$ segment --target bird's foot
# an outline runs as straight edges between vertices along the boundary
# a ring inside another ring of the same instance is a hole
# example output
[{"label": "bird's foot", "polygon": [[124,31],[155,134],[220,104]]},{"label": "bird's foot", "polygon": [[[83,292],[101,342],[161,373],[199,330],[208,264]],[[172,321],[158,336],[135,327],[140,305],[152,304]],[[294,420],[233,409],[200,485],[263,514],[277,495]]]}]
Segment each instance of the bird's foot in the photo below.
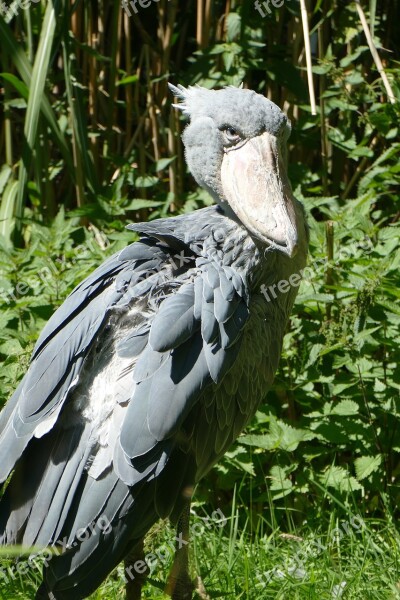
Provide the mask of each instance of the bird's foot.
[{"label": "bird's foot", "polygon": [[197,594],[201,599],[202,600],[211,600],[209,595],[207,593],[203,582],[200,576],[198,576],[197,579],[197,585],[195,589],[195,590]]},{"label": "bird's foot", "polygon": [[193,596],[193,592],[195,591],[196,587],[186,572],[184,573],[179,573],[176,576],[173,571],[169,576],[165,592],[170,595],[172,600],[192,600]]},{"label": "bird's foot", "polygon": [[197,597],[203,600],[211,600],[209,595],[207,593],[203,581],[199,575],[193,582],[189,577],[186,572],[182,577],[174,577],[172,573],[168,580],[165,592],[170,595],[172,600],[192,600],[194,592],[197,599]]},{"label": "bird's foot", "polygon": [[142,588],[144,585],[149,572],[144,558],[143,539],[140,539],[125,559],[125,567],[124,571],[126,587],[125,588],[125,600],[141,600],[142,594]]}]

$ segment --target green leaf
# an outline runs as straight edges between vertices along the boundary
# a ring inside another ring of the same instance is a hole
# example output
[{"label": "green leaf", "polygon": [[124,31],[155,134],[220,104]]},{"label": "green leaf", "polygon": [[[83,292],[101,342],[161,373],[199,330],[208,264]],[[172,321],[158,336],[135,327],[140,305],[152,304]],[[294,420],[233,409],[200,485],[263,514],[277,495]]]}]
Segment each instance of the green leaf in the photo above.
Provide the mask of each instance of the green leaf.
[{"label": "green leaf", "polygon": [[262,435],[252,434],[244,435],[239,438],[240,443],[251,446],[267,450],[272,450],[275,444],[274,440],[268,434]]},{"label": "green leaf", "polygon": [[28,100],[29,94],[29,90],[27,85],[20,79],[14,75],[10,73],[6,73],[2,72],[4,73],[0,73],[0,77],[12,84],[14,87],[22,97],[26,100]]},{"label": "green leaf", "polygon": [[315,363],[319,357],[320,353],[320,351],[324,348],[323,344],[314,344],[314,345],[311,349],[309,356],[309,358],[304,368],[306,369],[307,368]]},{"label": "green leaf", "polygon": [[135,186],[139,188],[144,188],[151,187],[159,183],[159,179],[158,178],[154,176],[147,175],[145,176],[138,176],[135,181]]},{"label": "green leaf", "polygon": [[[2,44],[7,50],[26,88],[29,89],[31,85],[32,73],[32,67],[25,54],[22,47],[15,39],[9,26],[8,27],[4,20],[0,15],[0,36]],[[41,110],[47,121],[70,172],[70,176],[74,177],[73,165],[69,149],[63,134],[61,132],[59,126],[55,117],[53,109],[46,95],[43,93],[41,99]],[[7,74],[11,83],[16,82],[12,78],[12,74]]]},{"label": "green leaf", "polygon": [[118,86],[125,85],[132,83],[136,83],[138,80],[138,76],[136,75],[130,75],[125,77],[124,77],[117,82],[117,84]]},{"label": "green leaf", "polygon": [[50,61],[52,44],[54,36],[56,23],[56,16],[60,2],[60,0],[53,0],[47,4],[40,36],[38,49],[36,54],[32,72],[32,76],[29,88],[29,95],[24,127],[24,144],[23,155],[19,167],[19,185],[15,209],[16,225],[17,232],[21,230],[22,224],[24,195],[35,144],[42,99],[44,94],[46,79]]},{"label": "green leaf", "polygon": [[336,466],[332,466],[322,475],[320,477],[322,484],[328,487],[332,487],[340,492],[349,492],[363,489],[363,486],[342,467]]},{"label": "green leaf", "polygon": [[290,479],[287,478],[287,472],[289,470],[276,465],[271,468],[269,478],[271,480],[270,487],[271,491],[276,492],[281,492],[277,494],[274,492],[274,499],[278,499],[283,497],[291,493],[293,489],[293,485]]},{"label": "green leaf", "polygon": [[361,480],[367,477],[372,473],[378,470],[382,462],[382,458],[380,454],[374,456],[363,456],[355,459],[354,463],[357,479]]},{"label": "green leaf", "polygon": [[8,182],[10,177],[12,174],[12,170],[10,166],[6,164],[5,164],[1,167],[0,172],[0,195],[2,194],[5,187]]},{"label": "green leaf", "polygon": [[0,235],[4,238],[6,247],[11,246],[11,239],[15,223],[14,217],[18,191],[18,182],[10,179],[5,189],[1,200],[0,209]]},{"label": "green leaf", "polygon": [[270,424],[270,433],[263,435],[245,435],[239,438],[241,443],[262,448],[267,450],[280,449],[291,452],[295,450],[302,441],[314,439],[316,434],[303,429],[298,429],[277,419],[272,415],[269,416]]},{"label": "green leaf", "polygon": [[241,18],[240,14],[234,12],[230,12],[227,16],[226,21],[226,25],[227,41],[230,42],[234,41],[240,35],[241,27]]},{"label": "green leaf", "polygon": [[156,161],[155,167],[155,171],[158,172],[164,169],[170,165],[176,158],[176,156],[172,156],[174,157],[167,158],[163,158]]},{"label": "green leaf", "polygon": [[377,378],[375,378],[374,387],[374,391],[380,393],[378,392],[382,392],[386,390],[386,386],[385,383],[384,383]]},{"label": "green leaf", "polygon": [[356,401],[346,399],[341,401],[336,405],[332,409],[331,414],[343,416],[348,416],[358,414],[359,410],[359,406]]},{"label": "green leaf", "polygon": [[157,207],[163,205],[163,202],[159,201],[150,200],[142,199],[134,199],[125,206],[124,205],[124,210],[128,211],[129,210],[137,210]]}]

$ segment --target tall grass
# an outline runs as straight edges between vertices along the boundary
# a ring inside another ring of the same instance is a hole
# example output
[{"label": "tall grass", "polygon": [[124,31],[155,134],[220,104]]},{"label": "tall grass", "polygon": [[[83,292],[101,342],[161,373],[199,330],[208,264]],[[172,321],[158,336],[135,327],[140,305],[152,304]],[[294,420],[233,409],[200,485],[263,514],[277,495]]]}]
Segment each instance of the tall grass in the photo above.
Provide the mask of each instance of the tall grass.
[{"label": "tall grass", "polygon": [[[363,519],[356,511],[356,505],[344,516],[333,511],[321,518],[317,526],[305,522],[302,526],[287,530],[271,529],[269,519],[260,520],[258,529],[253,532],[250,526],[250,509],[243,527],[239,522],[239,512],[244,510],[233,502],[231,514],[225,515],[226,521],[217,523],[199,506],[195,507],[191,522],[193,533],[191,543],[191,576],[196,581],[200,576],[202,590],[211,598],[229,598],[245,600],[333,600],[397,600],[400,596],[400,536],[392,524]],[[142,594],[143,599],[167,598],[164,591],[173,556],[170,549],[176,533],[165,521],[153,528],[146,539],[145,554],[152,554],[153,567]],[[0,590],[0,600],[14,600],[32,598],[40,582],[40,571],[33,569],[24,574],[21,565],[19,574],[12,558],[0,560],[2,583]],[[122,564],[89,600],[118,600],[124,596],[124,574]],[[268,509],[273,516],[275,508],[272,503]]]},{"label": "tall grass", "polygon": [[[325,195],[344,189],[347,196],[355,189],[357,164],[343,156],[339,145],[328,135],[333,128],[344,126],[333,102],[332,82],[339,88],[342,80],[349,98],[358,94],[358,80],[345,71],[328,72],[327,65],[353,53],[364,73],[372,68],[372,58],[363,48],[362,30],[355,4],[343,5],[335,0],[320,1],[308,8],[315,84],[319,101],[319,114],[313,118],[309,113],[304,44],[299,5],[291,0],[262,19],[251,2],[198,0],[179,5],[177,0],[162,0],[129,15],[119,4],[104,0],[94,3],[74,3],[52,0],[46,4],[34,3],[10,19],[0,16],[2,104],[2,122],[0,151],[1,177],[0,233],[8,240],[15,239],[20,246],[25,209],[33,209],[37,218],[49,222],[61,204],[70,209],[78,208],[80,216],[90,220],[105,214],[122,215],[132,198],[164,202],[166,210],[178,210],[183,204],[183,189],[189,187],[179,137],[183,125],[167,99],[167,81],[213,86],[243,83],[260,91],[283,107],[299,126],[292,157],[304,169],[317,168],[321,178],[320,188]],[[395,17],[399,9],[398,0],[370,3],[369,26],[380,38],[382,48],[392,51],[399,27]],[[394,57],[378,47],[392,84],[391,66]],[[372,72],[368,78],[371,85],[381,87],[380,77]],[[363,126],[356,122],[354,112],[351,125],[363,135]],[[372,165],[372,157],[364,155],[363,170]],[[148,212],[142,207],[136,217],[145,218]],[[382,144],[373,137],[371,143]],[[399,94],[394,84],[393,94]]]}]

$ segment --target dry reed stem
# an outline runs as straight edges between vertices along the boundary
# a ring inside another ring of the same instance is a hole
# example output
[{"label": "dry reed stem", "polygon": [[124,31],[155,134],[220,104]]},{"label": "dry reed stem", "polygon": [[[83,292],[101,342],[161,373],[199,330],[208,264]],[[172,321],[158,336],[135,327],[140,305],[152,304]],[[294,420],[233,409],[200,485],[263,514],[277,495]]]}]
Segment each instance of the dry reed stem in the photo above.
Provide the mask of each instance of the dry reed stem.
[{"label": "dry reed stem", "polygon": [[359,1],[360,0],[355,0],[356,7],[358,12],[363,29],[374,61],[382,80],[388,96],[389,101],[393,104],[396,103],[396,99],[383,67],[381,60],[372,38],[371,32],[368,25],[364,11]]},{"label": "dry reed stem", "polygon": [[302,21],[304,38],[307,72],[308,84],[310,101],[311,109],[311,114],[316,116],[316,107],[314,87],[312,69],[312,63],[310,42],[308,22],[308,16],[306,7],[305,0],[300,0]]}]

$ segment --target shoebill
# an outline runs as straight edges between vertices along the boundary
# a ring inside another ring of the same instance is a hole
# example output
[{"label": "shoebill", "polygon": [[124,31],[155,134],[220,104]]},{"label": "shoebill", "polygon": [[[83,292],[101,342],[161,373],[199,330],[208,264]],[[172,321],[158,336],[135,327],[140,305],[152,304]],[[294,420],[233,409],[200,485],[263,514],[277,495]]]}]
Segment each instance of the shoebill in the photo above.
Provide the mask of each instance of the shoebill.
[{"label": "shoebill", "polygon": [[[227,450],[253,416],[271,384],[278,365],[284,334],[306,260],[308,237],[302,205],[293,197],[286,171],[286,143],[291,129],[288,119],[274,103],[253,91],[231,87],[218,90],[169,86],[180,102],[174,106],[189,118],[183,136],[187,164],[196,182],[211,194],[216,204],[188,214],[127,226],[141,238],[107,260],[77,287],[47,323],[34,349],[28,372],[0,415],[0,481],[7,482],[0,506],[0,540],[1,544],[60,548],[43,567],[43,581],[36,598],[76,600],[89,596],[124,558],[133,562],[141,553],[144,536],[158,519],[169,517],[186,541],[188,528],[188,508],[193,489]],[[193,587],[187,571],[187,544],[175,557],[168,588],[174,600],[191,599]],[[133,571],[135,577],[126,579],[129,598],[139,598],[143,577]],[[263,294],[266,285],[273,293]]]}]

